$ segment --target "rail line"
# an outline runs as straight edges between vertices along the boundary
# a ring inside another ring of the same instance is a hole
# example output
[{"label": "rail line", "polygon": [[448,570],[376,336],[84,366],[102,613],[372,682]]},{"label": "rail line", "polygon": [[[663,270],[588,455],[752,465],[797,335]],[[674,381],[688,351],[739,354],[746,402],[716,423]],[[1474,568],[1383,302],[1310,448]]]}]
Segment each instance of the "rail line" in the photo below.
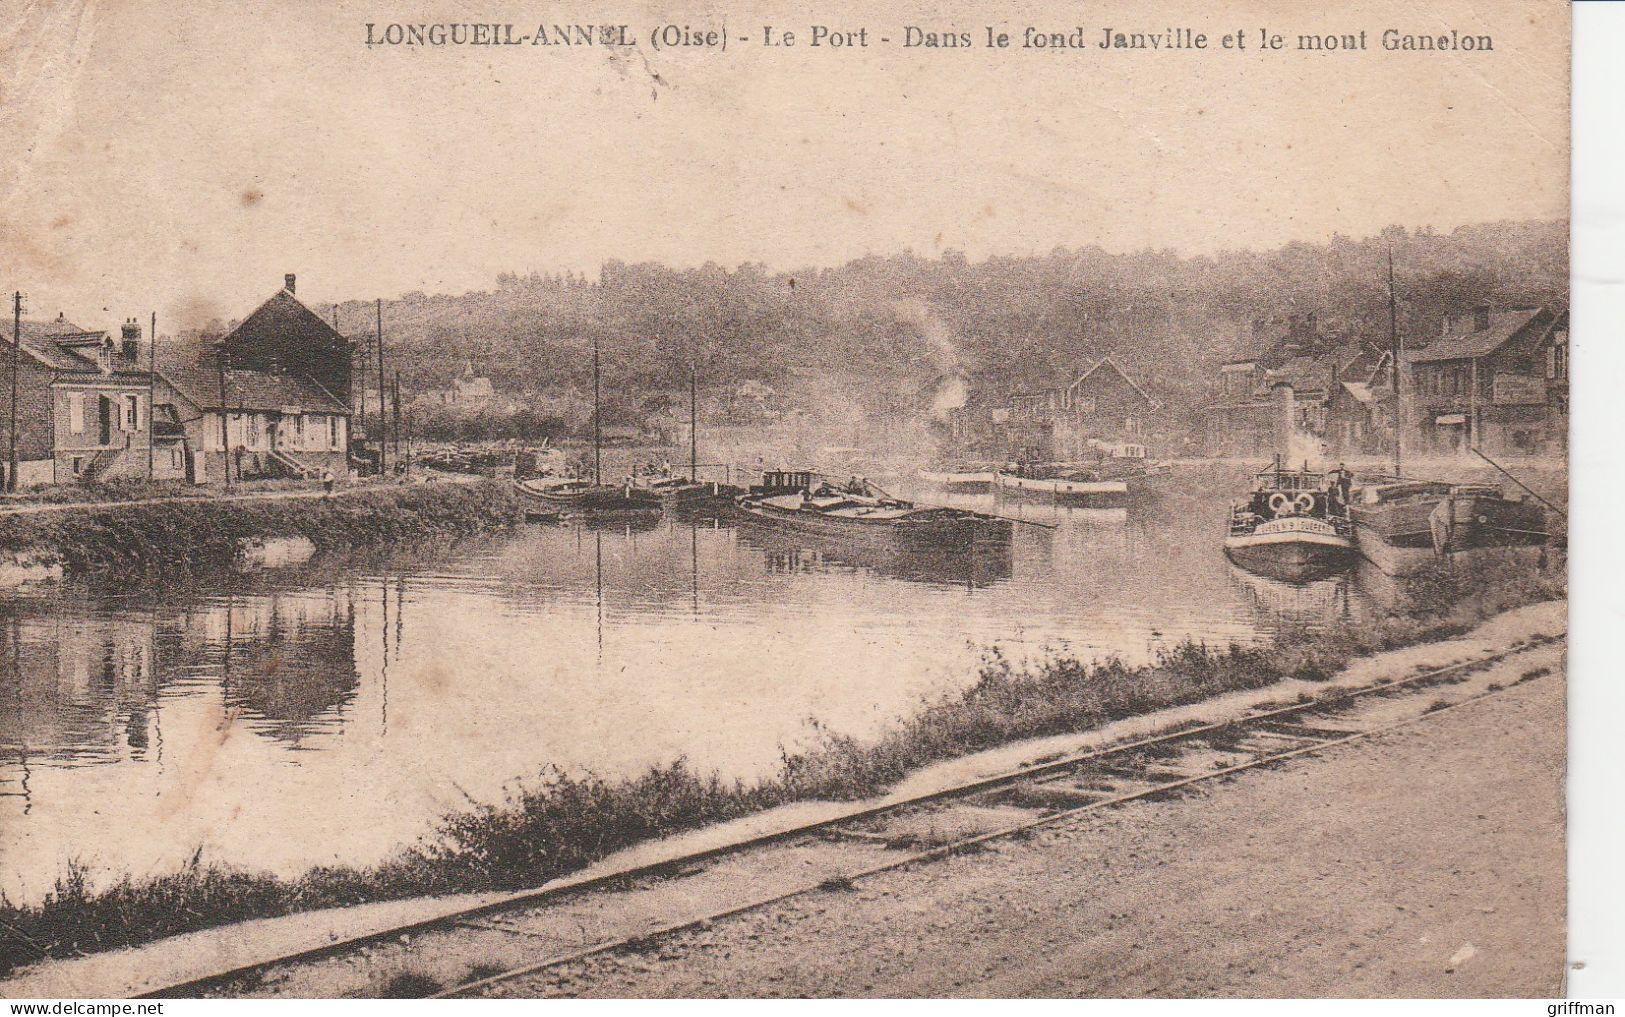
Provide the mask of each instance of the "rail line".
[{"label": "rail line", "polygon": [[1104,775],[1122,781],[1124,771],[1110,769],[1114,762],[1175,753],[1182,747],[1214,739],[1237,741],[1250,737],[1287,744],[1281,751],[1252,752],[1244,761],[1149,781],[1145,786],[1103,794],[1058,785],[1054,792],[1064,801],[1070,796],[1079,804],[891,858],[832,879],[825,878],[631,934],[612,937],[447,987],[429,998],[460,996],[700,927],[810,893],[851,885],[854,881],[970,851],[988,843],[1075,820],[1090,813],[1177,792],[1184,788],[1409,727],[1433,716],[1496,694],[1493,688],[1394,722],[1351,730],[1291,722],[1306,715],[1343,712],[1360,701],[1462,680],[1469,674],[1564,639],[1560,636],[1538,637],[1496,653],[1259,712],[1227,721],[1195,725],[1027,766],[915,796],[853,810],[813,822],[591,877],[561,881],[492,901],[151,989],[135,998],[189,998],[282,968],[315,963],[431,931],[481,927],[474,920],[569,900],[650,878],[692,873],[698,865],[777,844],[824,836],[873,837],[850,827],[935,806],[950,806],[1013,791],[1051,785],[1068,776]]}]

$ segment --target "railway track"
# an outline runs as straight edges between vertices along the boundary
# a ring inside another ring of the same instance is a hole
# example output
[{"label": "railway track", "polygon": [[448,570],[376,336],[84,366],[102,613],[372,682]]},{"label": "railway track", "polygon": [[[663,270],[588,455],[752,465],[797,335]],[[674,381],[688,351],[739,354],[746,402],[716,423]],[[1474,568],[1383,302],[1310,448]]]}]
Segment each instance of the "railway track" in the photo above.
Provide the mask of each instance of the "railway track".
[{"label": "railway track", "polygon": [[[1440,713],[1491,695],[1512,682],[1471,681],[1477,674],[1565,639],[1541,637],[1496,654],[1254,713],[1233,721],[1196,725],[1023,767],[996,776],[625,870],[526,892],[497,901],[150,990],[142,998],[257,995],[424,995],[436,998],[484,994],[522,979],[620,951],[646,951],[667,937],[807,894],[848,889],[858,880],[954,855],[1140,801],[1178,795],[1195,786],[1414,726]],[[1420,704],[1421,692],[1454,685],[1456,698]],[[1522,682],[1550,672],[1538,667],[1513,680]]]}]

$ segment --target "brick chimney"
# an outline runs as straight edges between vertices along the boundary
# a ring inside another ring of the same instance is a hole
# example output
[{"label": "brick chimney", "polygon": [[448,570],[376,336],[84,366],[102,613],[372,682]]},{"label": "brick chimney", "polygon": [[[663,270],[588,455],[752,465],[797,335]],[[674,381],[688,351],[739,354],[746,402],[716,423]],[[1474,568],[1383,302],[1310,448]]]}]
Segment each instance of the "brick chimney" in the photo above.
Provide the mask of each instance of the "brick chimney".
[{"label": "brick chimney", "polygon": [[1475,332],[1487,330],[1490,326],[1490,309],[1488,305],[1477,305],[1473,310],[1473,328]]},{"label": "brick chimney", "polygon": [[296,275],[292,273],[287,273],[284,277],[284,288],[290,295],[294,295],[296,291]]},{"label": "brick chimney", "polygon": [[121,349],[122,355],[126,360],[133,361],[138,359],[143,329],[136,319],[132,318],[121,325],[121,334],[122,338]]}]

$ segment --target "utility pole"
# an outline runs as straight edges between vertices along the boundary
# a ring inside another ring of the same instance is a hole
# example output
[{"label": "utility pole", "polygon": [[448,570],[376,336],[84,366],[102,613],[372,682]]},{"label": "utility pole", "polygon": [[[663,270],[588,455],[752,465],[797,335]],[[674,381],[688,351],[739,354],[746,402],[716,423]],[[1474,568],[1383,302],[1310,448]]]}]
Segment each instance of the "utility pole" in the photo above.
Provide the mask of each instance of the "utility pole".
[{"label": "utility pole", "polygon": [[1401,362],[1403,350],[1397,326],[1397,305],[1395,289],[1392,246],[1388,250],[1388,281],[1389,295],[1391,374],[1394,400],[1393,470],[1396,478],[1402,477],[1402,459],[1401,448],[1404,417],[1401,399]]},{"label": "utility pole", "polygon": [[395,369],[392,388],[393,451],[397,469],[401,469],[401,418],[400,395],[400,381],[399,370]]},{"label": "utility pole", "polygon": [[219,389],[221,442],[223,454],[223,467],[225,488],[228,494],[232,487],[231,471],[231,451],[229,445],[229,438],[226,382],[227,352],[223,341],[217,352],[217,360]]},{"label": "utility pole", "polygon": [[148,469],[149,481],[155,480],[155,442],[156,346],[157,341],[156,314],[154,310],[151,314],[151,331],[149,347],[149,377],[147,410],[148,450]]},{"label": "utility pole", "polygon": [[601,485],[601,439],[600,416],[600,366],[599,341],[595,332],[593,350],[593,423],[594,445],[594,485]]},{"label": "utility pole", "polygon": [[690,391],[690,483],[698,483],[697,472],[697,365],[695,360],[691,358]]},{"label": "utility pole", "polygon": [[352,375],[360,380],[357,383],[355,403],[358,413],[358,425],[361,432],[366,432],[367,408],[364,392],[366,373],[371,354],[371,347],[368,339],[363,332],[357,342],[360,354],[360,368],[358,372],[354,370],[354,365],[352,360]]},{"label": "utility pole", "polygon": [[17,491],[17,475],[19,463],[17,439],[18,411],[18,379],[20,367],[20,321],[23,304],[23,294],[18,290],[14,295],[14,324],[13,345],[10,361],[10,390],[8,467],[5,482],[5,491],[12,492]]},{"label": "utility pole", "polygon": [[385,405],[385,375],[381,309],[381,298],[378,298],[376,304],[376,334],[378,382],[380,405],[378,418],[379,428],[379,477],[386,476],[385,449],[387,437],[387,411]]}]

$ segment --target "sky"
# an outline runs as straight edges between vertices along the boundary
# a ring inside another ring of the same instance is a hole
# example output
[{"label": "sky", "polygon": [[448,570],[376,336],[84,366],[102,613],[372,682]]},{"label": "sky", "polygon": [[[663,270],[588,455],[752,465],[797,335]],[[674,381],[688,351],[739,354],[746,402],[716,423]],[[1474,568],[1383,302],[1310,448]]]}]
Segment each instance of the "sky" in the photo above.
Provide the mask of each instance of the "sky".
[{"label": "sky", "polygon": [[[1373,234],[1389,223],[1445,229],[1479,221],[1565,218],[1568,206],[1568,10],[1560,1],[1359,2],[1329,15],[1318,2],[969,4],[941,0],[727,4],[606,0],[602,5],[436,2],[0,0],[0,286],[28,294],[28,317],[67,316],[95,328],[158,312],[162,331],[246,314],[294,272],[306,303],[491,288],[501,271],[595,272],[604,259],[798,269],[909,249],[927,257],[954,248],[975,259],[1097,244],[1112,252],[1157,248],[1195,254]],[[541,22],[627,23],[641,40],[634,50],[515,47],[366,47],[365,24],[473,21],[512,23],[525,35]],[[1492,35],[1491,53],[1388,53],[1377,43],[1383,29]],[[1209,34],[1209,51],[1108,51],[1097,46],[1105,28],[1128,32],[1187,27]],[[1344,33],[1364,28],[1370,51],[1338,54],[1257,51],[1259,31]],[[899,48],[907,26],[985,36],[988,24],[1017,37],[1012,50]],[[728,51],[652,49],[647,33],[661,23],[728,29]],[[1018,34],[1026,26],[1087,32],[1088,50],[1023,51]],[[812,25],[869,29],[870,48],[836,51],[804,45]],[[765,50],[759,40],[763,25],[798,32],[799,48]],[[1219,50],[1221,36],[1245,29],[1247,51]]]}]

